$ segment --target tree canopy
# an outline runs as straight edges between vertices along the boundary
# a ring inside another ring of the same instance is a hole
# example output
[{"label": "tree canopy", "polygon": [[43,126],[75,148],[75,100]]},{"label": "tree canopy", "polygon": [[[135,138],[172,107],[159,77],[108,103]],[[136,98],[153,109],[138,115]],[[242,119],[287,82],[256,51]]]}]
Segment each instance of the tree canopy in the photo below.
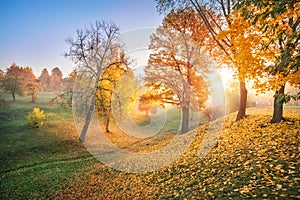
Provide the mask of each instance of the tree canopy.
[{"label": "tree canopy", "polygon": [[[14,62],[8,69],[7,67],[7,72],[2,76],[4,76],[1,81],[1,86],[5,93],[10,93],[12,96],[14,102],[16,99],[16,95],[18,95],[23,96],[27,90],[28,92],[29,90],[29,94],[31,94],[30,92],[34,83],[36,78],[32,71],[33,70],[29,67],[23,67],[17,66]],[[32,98],[32,101],[36,101],[37,97],[36,96]],[[36,95],[36,94],[37,93],[33,94]]]},{"label": "tree canopy", "polygon": [[[149,89],[148,93],[142,96],[141,100],[146,101],[149,99],[155,100],[163,104],[167,103],[179,106],[182,111],[181,133],[186,133],[189,129],[189,115],[190,109],[196,110],[202,108],[208,97],[208,87],[204,77],[208,71],[210,63],[204,50],[193,38],[199,38],[195,31],[201,30],[201,23],[199,24],[193,11],[179,11],[177,12],[171,12],[164,20],[162,24],[151,37],[151,42],[148,48],[153,51],[149,58],[148,65],[145,70],[147,85]],[[207,32],[203,32],[203,36],[207,35]]]}]

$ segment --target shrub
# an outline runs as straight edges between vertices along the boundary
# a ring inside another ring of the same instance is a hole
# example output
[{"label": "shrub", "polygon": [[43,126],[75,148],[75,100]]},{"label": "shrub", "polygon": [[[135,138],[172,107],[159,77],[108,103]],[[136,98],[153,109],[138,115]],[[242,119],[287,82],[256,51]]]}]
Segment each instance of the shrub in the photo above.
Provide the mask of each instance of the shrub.
[{"label": "shrub", "polygon": [[45,115],[43,110],[40,110],[40,108],[35,108],[37,107],[33,108],[32,112],[29,113],[27,117],[28,122],[30,126],[37,128],[41,127],[44,123]]}]

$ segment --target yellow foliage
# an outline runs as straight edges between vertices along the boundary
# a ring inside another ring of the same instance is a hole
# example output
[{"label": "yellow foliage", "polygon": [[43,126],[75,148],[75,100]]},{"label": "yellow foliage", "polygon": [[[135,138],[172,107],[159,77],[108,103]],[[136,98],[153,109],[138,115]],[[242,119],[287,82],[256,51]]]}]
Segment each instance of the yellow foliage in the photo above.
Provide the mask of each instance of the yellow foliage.
[{"label": "yellow foliage", "polygon": [[29,113],[27,117],[28,122],[30,126],[37,128],[41,127],[44,123],[45,117],[44,111],[42,110],[39,109],[41,108],[34,107],[32,111],[32,112]]},{"label": "yellow foliage", "polygon": [[230,14],[229,21],[229,25],[228,29],[222,31],[216,36],[220,40],[227,38],[230,40],[230,46],[229,51],[231,52],[229,60],[230,59],[233,65],[229,65],[236,69],[238,77],[240,81],[245,81],[246,79],[250,79],[254,77],[260,77],[265,67],[265,61],[270,60],[271,52],[262,52],[260,49],[264,39],[262,34],[258,27],[254,26],[249,22],[244,19],[241,15],[239,11],[234,11]]},{"label": "yellow foliage", "polygon": [[[242,11],[238,10],[231,12],[229,16],[229,25],[227,29],[220,32],[216,37],[220,40],[228,39],[230,41],[230,45],[229,49],[230,53],[231,66],[236,69],[237,74],[240,81],[244,81],[248,79],[254,80],[254,88],[258,90],[259,93],[268,91],[269,90],[279,90],[280,87],[288,83],[298,88],[300,78],[299,71],[297,67],[297,53],[299,50],[299,45],[296,45],[295,48],[288,48],[288,44],[292,44],[296,42],[299,35],[291,23],[292,21],[295,25],[300,13],[298,8],[296,9],[287,9],[285,13],[278,14],[274,17],[267,17],[266,19],[258,18],[256,24],[252,24],[250,20],[246,21],[242,15],[241,16]],[[269,9],[271,9],[271,4],[264,9],[259,10],[255,7],[251,6],[248,7],[249,12],[262,13],[266,12]]]},{"label": "yellow foliage", "polygon": [[134,75],[131,70],[123,60],[125,55],[121,54],[119,58],[115,62],[115,64],[110,65],[103,73],[101,78],[98,83],[98,87],[96,91],[96,113],[99,118],[109,120],[112,115],[114,109],[114,114],[118,114],[118,118],[123,119],[128,111],[131,105],[134,98],[137,98],[135,94],[132,95],[131,99],[128,97],[133,93]]}]

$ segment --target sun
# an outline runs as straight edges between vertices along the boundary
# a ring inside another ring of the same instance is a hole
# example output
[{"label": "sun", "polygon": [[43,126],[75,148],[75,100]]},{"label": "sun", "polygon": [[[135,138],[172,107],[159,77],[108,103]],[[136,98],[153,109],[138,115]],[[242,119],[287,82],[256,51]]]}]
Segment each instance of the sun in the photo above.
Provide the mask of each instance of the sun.
[{"label": "sun", "polygon": [[219,71],[221,79],[222,79],[223,85],[225,87],[229,86],[230,83],[234,77],[233,78],[234,73],[233,70],[229,69],[224,67],[225,68],[221,68]]}]

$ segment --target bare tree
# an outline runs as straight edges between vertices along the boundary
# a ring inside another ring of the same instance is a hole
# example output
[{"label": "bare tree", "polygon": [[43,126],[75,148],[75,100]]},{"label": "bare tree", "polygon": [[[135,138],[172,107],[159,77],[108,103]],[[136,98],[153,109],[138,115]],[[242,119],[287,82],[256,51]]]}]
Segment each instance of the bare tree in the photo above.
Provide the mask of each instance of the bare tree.
[{"label": "bare tree", "polygon": [[[95,24],[91,24],[89,28],[81,29],[77,29],[75,39],[70,38],[65,41],[70,45],[69,52],[64,55],[71,59],[76,65],[77,76],[76,85],[76,94],[73,98],[81,100],[75,102],[83,102],[79,105],[77,105],[78,111],[84,118],[84,124],[80,134],[80,140],[85,141],[86,134],[95,109],[95,92],[97,89],[99,80],[100,80],[104,70],[115,64],[115,59],[120,51],[119,34],[119,27],[115,24],[111,22],[100,21],[96,21]],[[118,60],[117,62],[123,62]]]}]

